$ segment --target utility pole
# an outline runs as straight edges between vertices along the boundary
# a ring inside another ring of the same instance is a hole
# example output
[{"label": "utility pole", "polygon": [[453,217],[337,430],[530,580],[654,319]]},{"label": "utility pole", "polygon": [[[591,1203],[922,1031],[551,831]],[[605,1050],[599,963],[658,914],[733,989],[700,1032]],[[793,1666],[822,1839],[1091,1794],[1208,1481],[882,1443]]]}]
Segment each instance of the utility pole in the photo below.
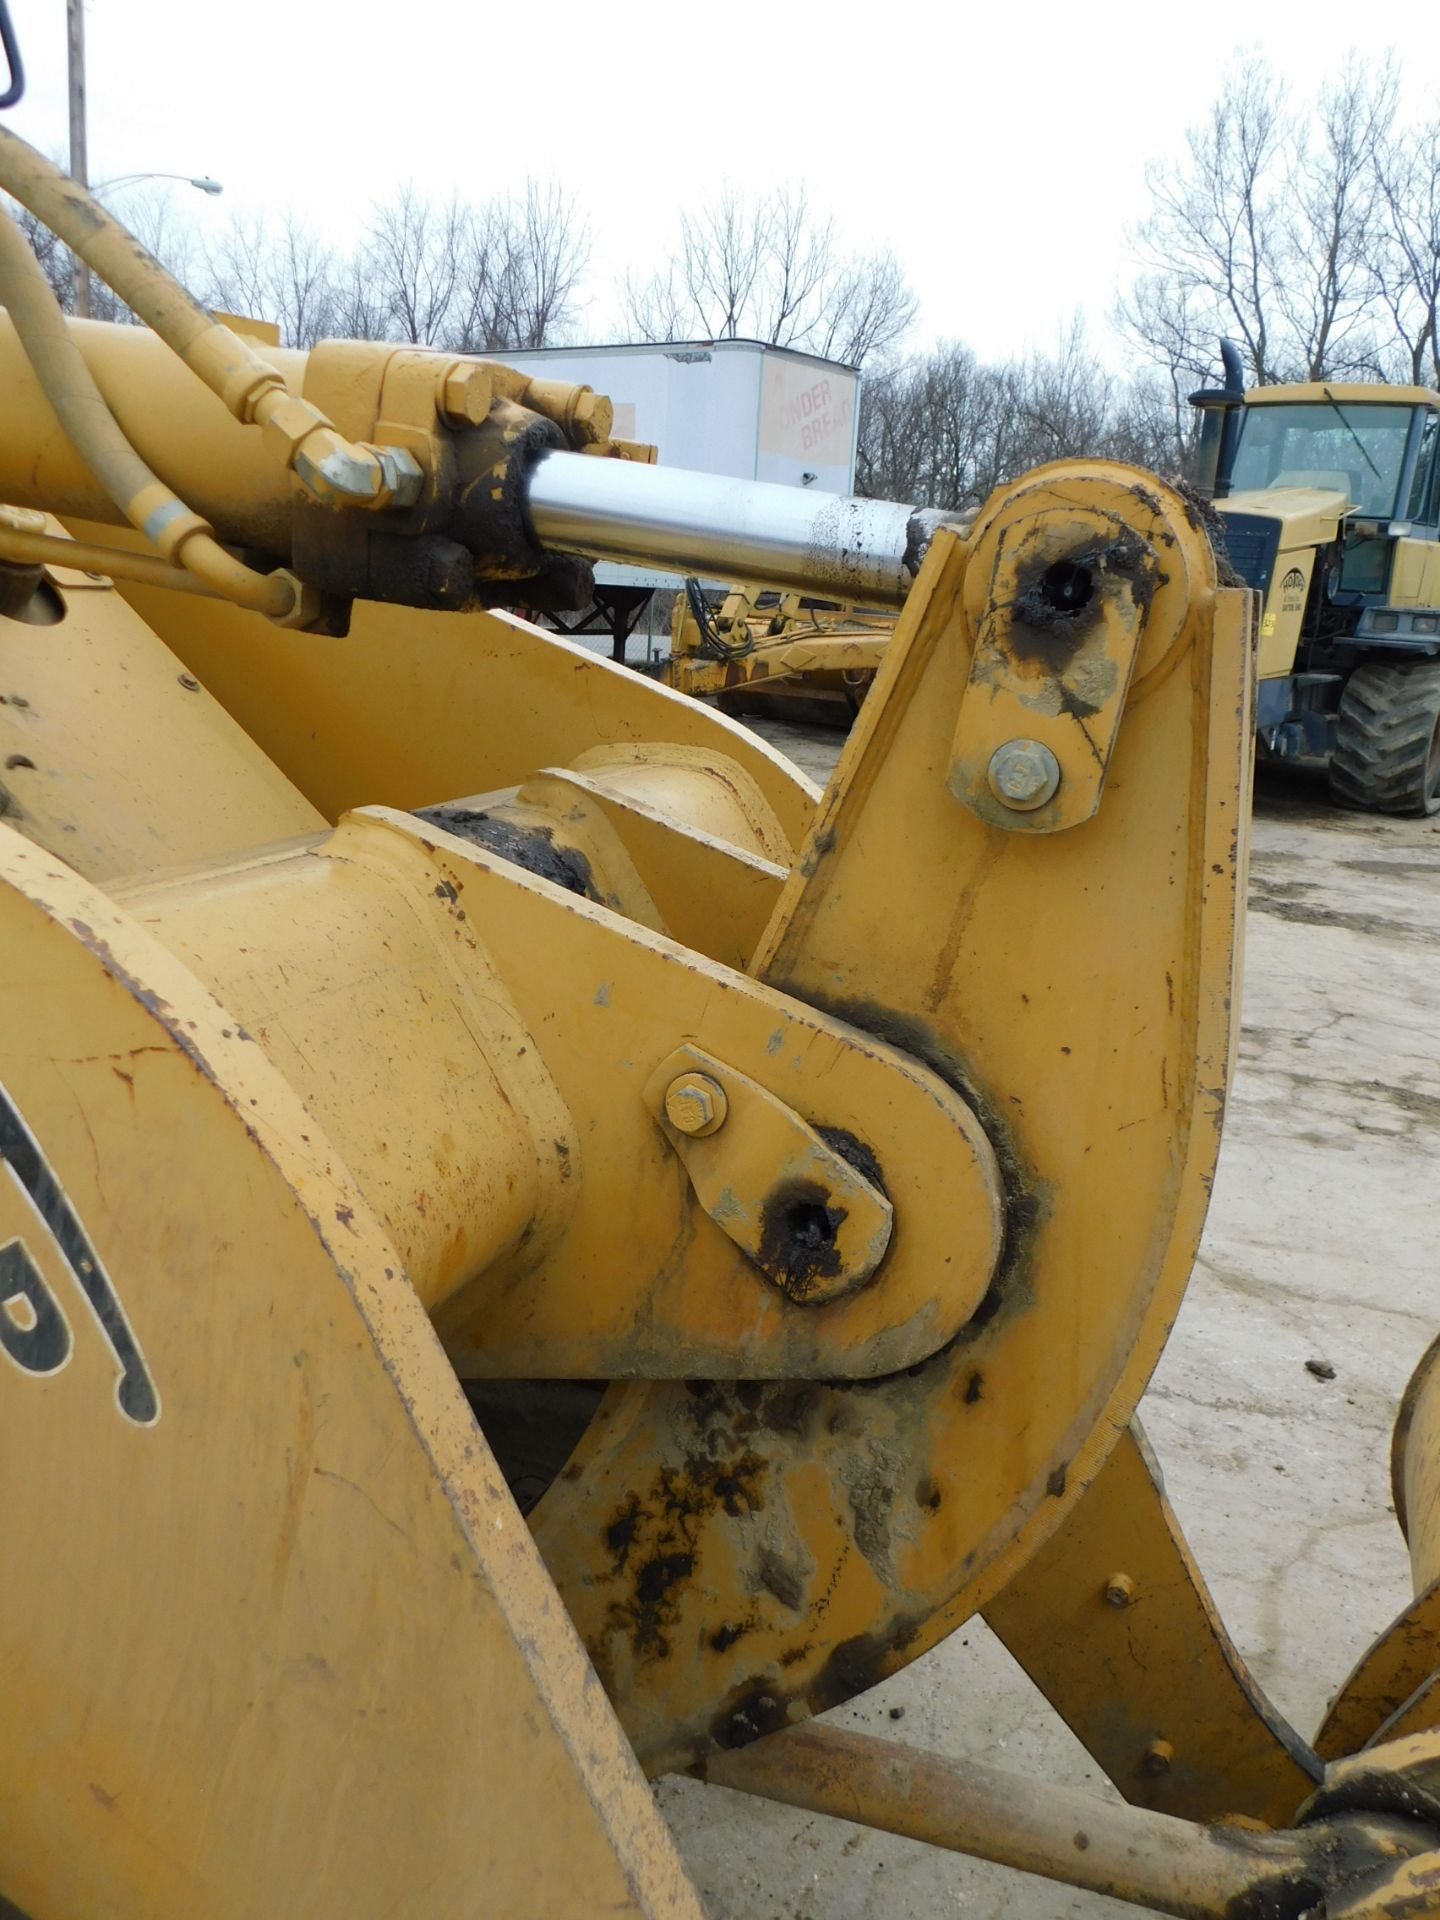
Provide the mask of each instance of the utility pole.
[{"label": "utility pole", "polygon": [[[70,176],[84,187],[88,184],[88,167],[86,146],[86,111],[83,0],[67,0],[69,123]],[[91,289],[89,268],[76,253],[73,258],[74,313],[77,317],[88,318],[91,312]]]}]

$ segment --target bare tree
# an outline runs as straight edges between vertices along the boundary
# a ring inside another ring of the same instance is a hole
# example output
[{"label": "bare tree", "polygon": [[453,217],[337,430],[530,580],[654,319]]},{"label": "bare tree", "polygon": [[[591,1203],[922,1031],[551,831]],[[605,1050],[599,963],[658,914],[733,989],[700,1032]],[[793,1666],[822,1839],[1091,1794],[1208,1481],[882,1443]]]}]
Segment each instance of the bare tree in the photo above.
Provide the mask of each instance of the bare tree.
[{"label": "bare tree", "polygon": [[919,306],[894,255],[887,251],[859,256],[844,264],[833,279],[822,320],[817,326],[810,343],[813,350],[825,357],[858,367],[890,350],[912,328]]},{"label": "bare tree", "polygon": [[209,257],[207,300],[214,308],[276,324],[287,343],[306,348],[339,330],[337,264],[334,253],[292,215],[286,215],[274,230],[257,220],[233,222]]},{"label": "bare tree", "polygon": [[1114,390],[1111,416],[1099,451],[1106,457],[1148,469],[1169,477],[1189,475],[1195,440],[1195,412],[1180,398],[1173,378],[1157,373],[1141,373],[1119,384]]},{"label": "bare tree", "polygon": [[913,324],[917,303],[893,254],[848,255],[841,250],[833,221],[815,216],[802,188],[788,187],[748,200],[728,186],[714,203],[681,217],[679,243],[666,270],[625,281],[623,299],[630,336],[644,340],[752,338],[811,351],[855,365],[892,347]]},{"label": "bare tree", "polygon": [[632,272],[627,272],[621,285],[623,327],[628,337],[633,341],[664,342],[682,340],[705,330],[697,325],[681,278],[673,264],[662,273],[649,273],[638,277]]},{"label": "bare tree", "polygon": [[1374,70],[1352,59],[1337,82],[1323,90],[1313,128],[1300,123],[1292,133],[1293,165],[1278,241],[1282,265],[1276,284],[1276,302],[1288,326],[1293,360],[1309,379],[1360,367],[1372,351],[1368,324],[1379,294],[1373,271],[1382,203],[1377,165],[1385,154],[1397,105],[1397,82],[1390,63]]},{"label": "bare tree", "polygon": [[376,207],[369,239],[362,252],[362,263],[380,308],[387,316],[387,336],[423,346],[444,345],[461,282],[462,257],[470,239],[470,218],[456,198],[441,206],[423,199],[407,183],[390,202]]},{"label": "bare tree", "polygon": [[714,338],[736,337],[753,306],[770,243],[770,210],[767,202],[747,207],[732,190],[726,189],[719,201],[695,214],[681,218],[683,286],[705,333]]},{"label": "bare tree", "polygon": [[1141,271],[1117,307],[1117,323],[1163,373],[1179,424],[1185,386],[1213,374],[1218,335],[1237,339],[1255,382],[1359,374],[1420,379],[1426,368],[1439,373],[1434,348],[1440,293],[1440,127],[1398,130],[1399,80],[1390,61],[1374,65],[1353,58],[1312,104],[1291,110],[1263,61],[1232,68],[1205,125],[1190,132],[1183,160],[1148,172],[1153,208],[1136,233]]},{"label": "bare tree", "polygon": [[999,365],[985,365],[963,344],[951,341],[866,379],[863,390],[856,480],[862,492],[950,510],[983,501],[996,486],[1045,461],[1076,457],[1112,457],[1173,473],[1183,455],[1164,383],[1153,377],[1123,381],[1104,371],[1091,351],[1084,326],[1077,316],[1063,328],[1053,353],[1030,352]]},{"label": "bare tree", "polygon": [[863,493],[951,510],[983,500],[1009,471],[1010,418],[1005,369],[985,365],[961,342],[945,341],[929,352],[864,380],[857,460],[857,483]]},{"label": "bare tree", "polygon": [[70,252],[43,223],[26,208],[3,195],[4,210],[19,227],[41,266],[51,290],[64,310],[68,312],[73,309],[73,264]]},{"label": "bare tree", "polygon": [[964,504],[978,493],[984,482],[977,477],[984,449],[993,436],[993,414],[999,398],[989,369],[982,368],[971,351],[958,341],[942,341],[932,351],[866,377],[861,389],[861,414],[857,448],[857,483],[862,493],[952,509]]},{"label": "bare tree", "polygon": [[[1146,171],[1153,209],[1136,234],[1143,268],[1134,295],[1120,306],[1122,324],[1145,345],[1158,308],[1164,310],[1169,352],[1182,340],[1186,361],[1198,375],[1210,361],[1216,334],[1227,333],[1239,340],[1257,382],[1278,377],[1275,349],[1279,235],[1277,164],[1292,133],[1282,90],[1263,61],[1253,60],[1231,70],[1205,124],[1187,133],[1185,159]],[[1210,335],[1206,361],[1196,364],[1202,337]]]},{"label": "bare tree", "polygon": [[1139,345],[1154,369],[1152,381],[1131,383],[1145,384],[1152,397],[1160,397],[1166,413],[1165,442],[1178,450],[1188,442],[1193,415],[1188,398],[1198,382],[1208,379],[1215,360],[1218,342],[1211,328],[1213,316],[1192,291],[1159,274],[1139,278],[1127,298],[1122,298],[1112,320],[1118,334]]},{"label": "bare tree", "polygon": [[[181,279],[195,279],[198,270],[199,252],[193,230],[176,212],[167,193],[153,189],[142,193],[132,189],[118,209],[128,226],[155,257]],[[74,267],[71,252],[32,212],[5,197],[4,205],[29,242],[62,309],[69,314],[74,308]],[[135,316],[98,276],[91,274],[91,318],[132,324]]]},{"label": "bare tree", "polygon": [[452,329],[446,343],[462,350],[539,347],[563,337],[573,326],[578,311],[580,289],[590,252],[589,234],[573,199],[555,185],[531,181],[519,199],[471,212],[460,290],[460,324]]},{"label": "bare tree", "polygon": [[1113,382],[1098,364],[1090,348],[1084,322],[1077,314],[1062,331],[1053,355],[1032,351],[1004,368],[1003,381],[1009,419],[1007,462],[1013,472],[1054,459],[1102,452],[1114,410]]},{"label": "bare tree", "polygon": [[565,338],[575,327],[581,303],[581,289],[591,256],[591,234],[573,195],[568,196],[554,183],[542,184],[529,180],[522,200],[511,205],[505,282],[508,296],[506,338],[493,341],[494,346],[537,347]]},{"label": "bare tree", "polygon": [[530,181],[520,197],[473,206],[454,198],[442,205],[426,201],[409,185],[374,210],[368,237],[353,254],[339,255],[292,215],[273,225],[262,221],[236,222],[208,258],[207,297],[213,305],[276,323],[287,343],[306,347],[328,334],[352,338],[384,338],[465,352],[552,344],[575,323],[590,237],[573,199],[554,187]]},{"label": "bare tree", "polygon": [[1440,121],[1404,132],[1382,148],[1377,160],[1377,183],[1383,214],[1383,227],[1375,258],[1376,282],[1394,340],[1401,379],[1440,386]]}]

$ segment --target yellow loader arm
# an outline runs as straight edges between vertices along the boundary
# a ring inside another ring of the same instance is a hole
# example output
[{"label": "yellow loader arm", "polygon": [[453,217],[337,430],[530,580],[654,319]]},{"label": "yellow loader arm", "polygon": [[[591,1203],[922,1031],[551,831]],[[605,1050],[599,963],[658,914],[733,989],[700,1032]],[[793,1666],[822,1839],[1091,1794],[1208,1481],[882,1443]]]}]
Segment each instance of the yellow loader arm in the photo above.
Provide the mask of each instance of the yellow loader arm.
[{"label": "yellow loader arm", "polygon": [[[1184,1292],[1204,1219],[1232,1063],[1248,809],[1254,619],[1180,495],[1109,463],[1060,463],[999,491],[967,530],[884,503],[726,498],[608,444],[604,404],[487,366],[371,342],[235,357],[109,228],[0,136],[0,182],[41,208],[164,333],[59,324],[38,303],[0,337],[0,813],[0,1456],[7,1466],[0,1582],[0,1895],[29,1917],[699,1914],[644,1777],[677,1768],[958,1846],[1177,1913],[1419,1911],[1440,1849],[1440,1776],[1431,1725],[1348,1759],[1437,1667],[1433,1623],[1351,1690],[1329,1770],[1262,1700],[1216,1618],[1131,1419]],[[888,595],[902,610],[873,691],[824,796],[724,719],[493,610],[503,591],[583,593],[586,555],[644,553],[713,573],[738,552],[776,585]],[[1103,1807],[808,1725],[984,1609],[1132,1804]],[[197,524],[165,550],[108,487],[117,439]],[[1417,1566],[1432,1580],[1431,1391],[1418,1385],[1402,1450]],[[76,443],[53,400],[66,379],[87,395]],[[1221,1813],[1294,1830],[1202,1829]],[[0,248],[0,294],[25,275]]]}]

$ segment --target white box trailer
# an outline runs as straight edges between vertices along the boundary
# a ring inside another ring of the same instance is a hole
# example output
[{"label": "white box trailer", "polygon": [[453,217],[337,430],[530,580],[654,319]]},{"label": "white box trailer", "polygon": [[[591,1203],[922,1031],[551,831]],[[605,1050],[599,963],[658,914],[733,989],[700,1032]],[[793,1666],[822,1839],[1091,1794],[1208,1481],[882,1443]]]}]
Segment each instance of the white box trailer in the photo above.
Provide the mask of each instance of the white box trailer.
[{"label": "white box trailer", "polygon": [[[843,494],[853,493],[859,418],[859,373],[851,367],[792,349],[739,339],[496,352],[496,358],[534,375],[590,386],[613,400],[615,437],[656,445],[658,464]],[[601,609],[618,658],[623,658],[626,615],[634,620],[652,589],[672,590],[684,584],[677,574],[603,563],[595,569]],[[706,582],[721,589],[731,582]]]}]

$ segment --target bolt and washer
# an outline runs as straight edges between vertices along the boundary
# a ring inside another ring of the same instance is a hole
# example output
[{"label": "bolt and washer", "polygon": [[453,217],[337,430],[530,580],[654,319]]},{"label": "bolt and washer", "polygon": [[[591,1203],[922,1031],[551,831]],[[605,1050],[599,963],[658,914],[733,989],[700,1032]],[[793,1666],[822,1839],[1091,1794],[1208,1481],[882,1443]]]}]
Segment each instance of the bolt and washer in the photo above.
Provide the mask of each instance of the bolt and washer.
[{"label": "bolt and washer", "polygon": [[667,1088],[664,1105],[667,1118],[678,1131],[693,1137],[705,1137],[719,1130],[728,1115],[728,1100],[723,1088],[713,1077],[697,1072],[687,1072],[674,1079]]},{"label": "bolt and washer", "polygon": [[1060,766],[1053,752],[1042,743],[1025,737],[1003,743],[991,757],[987,774],[989,785],[996,798],[1009,808],[1020,811],[1035,810],[1050,800],[1058,789],[1061,777]]}]

